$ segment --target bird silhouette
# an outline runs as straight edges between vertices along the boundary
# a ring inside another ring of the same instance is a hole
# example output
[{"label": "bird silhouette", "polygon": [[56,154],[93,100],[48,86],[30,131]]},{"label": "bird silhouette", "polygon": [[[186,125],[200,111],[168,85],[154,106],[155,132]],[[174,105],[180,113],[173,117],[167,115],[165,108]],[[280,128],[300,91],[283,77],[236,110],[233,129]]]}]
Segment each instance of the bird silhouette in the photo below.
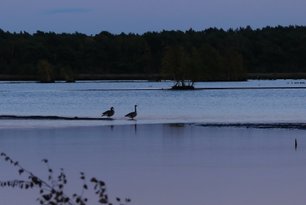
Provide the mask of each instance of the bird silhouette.
[{"label": "bird silhouette", "polygon": [[114,115],[115,112],[113,107],[110,108],[110,109],[104,112],[103,112],[101,116],[103,117],[104,116],[110,117]]},{"label": "bird silhouette", "polygon": [[133,120],[137,115],[137,105],[134,106],[135,110],[134,111],[129,113],[124,116],[127,117]]}]

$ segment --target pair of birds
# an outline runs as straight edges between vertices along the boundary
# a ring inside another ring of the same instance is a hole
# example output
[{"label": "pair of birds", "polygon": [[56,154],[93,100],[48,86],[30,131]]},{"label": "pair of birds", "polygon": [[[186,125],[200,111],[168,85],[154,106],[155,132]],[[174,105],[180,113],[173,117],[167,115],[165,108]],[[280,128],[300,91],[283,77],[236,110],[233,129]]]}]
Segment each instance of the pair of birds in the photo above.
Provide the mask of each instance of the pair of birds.
[{"label": "pair of birds", "polygon": [[[114,112],[114,107],[111,107],[110,109],[102,113],[102,117],[106,116],[107,117],[112,117],[114,115],[115,111]],[[134,119],[137,115],[137,105],[134,106],[134,111],[129,113],[124,116],[127,117],[131,119]]]}]

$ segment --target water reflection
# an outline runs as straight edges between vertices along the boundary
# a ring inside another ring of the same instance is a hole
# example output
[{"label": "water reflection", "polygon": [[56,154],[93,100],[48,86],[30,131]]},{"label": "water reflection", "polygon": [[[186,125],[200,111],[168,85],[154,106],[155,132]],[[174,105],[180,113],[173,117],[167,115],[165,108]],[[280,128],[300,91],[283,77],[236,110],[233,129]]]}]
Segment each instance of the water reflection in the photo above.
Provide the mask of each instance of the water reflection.
[{"label": "water reflection", "polygon": [[[44,158],[48,158],[54,167],[64,167],[70,177],[77,179],[80,171],[84,171],[89,176],[95,176],[106,181],[112,193],[131,197],[135,205],[145,204],[149,205],[164,204],[174,204],[178,205],[207,203],[213,205],[237,204],[241,205],[248,201],[248,205],[269,204],[288,205],[290,200],[293,204],[303,204],[306,199],[304,194],[295,194],[304,192],[306,185],[301,179],[306,179],[306,155],[304,150],[306,143],[305,130],[237,128],[229,127],[205,127],[190,125],[140,125],[135,123],[134,125],[61,128],[35,129],[3,129],[0,133],[0,150],[5,152],[24,163],[26,167],[46,173],[39,162]],[[11,192],[7,190],[0,190],[1,200],[7,202],[7,199],[16,200],[6,204],[32,204],[35,198],[9,197]],[[14,178],[14,174],[2,164],[0,176],[6,178]],[[293,151],[293,138],[288,136],[296,136],[299,152]]]}]

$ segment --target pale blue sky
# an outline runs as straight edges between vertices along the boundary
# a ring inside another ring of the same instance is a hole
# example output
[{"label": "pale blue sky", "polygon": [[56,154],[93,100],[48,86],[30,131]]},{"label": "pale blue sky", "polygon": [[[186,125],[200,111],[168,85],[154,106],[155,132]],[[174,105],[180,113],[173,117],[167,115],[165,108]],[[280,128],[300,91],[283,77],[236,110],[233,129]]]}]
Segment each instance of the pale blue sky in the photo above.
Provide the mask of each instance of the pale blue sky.
[{"label": "pale blue sky", "polygon": [[112,33],[128,32],[137,33],[143,33],[147,31],[176,30],[185,30],[192,28],[195,30],[202,30],[210,27],[225,28],[223,29],[243,27],[249,25],[253,28],[258,28],[266,26],[286,25],[306,25],[306,0],[153,0],[45,0],[1,0],[0,13],[0,28],[6,31],[26,31],[31,33],[38,30],[47,31],[54,31],[58,33],[65,32],[79,32],[89,34],[96,34],[102,31],[108,31]]}]

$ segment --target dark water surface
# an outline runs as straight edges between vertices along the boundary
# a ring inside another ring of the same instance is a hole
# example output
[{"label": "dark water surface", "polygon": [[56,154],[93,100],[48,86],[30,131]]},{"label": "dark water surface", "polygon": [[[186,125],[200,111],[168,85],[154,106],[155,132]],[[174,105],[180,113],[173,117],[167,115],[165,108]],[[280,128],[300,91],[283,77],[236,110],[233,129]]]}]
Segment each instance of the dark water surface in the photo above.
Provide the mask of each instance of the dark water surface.
[{"label": "dark water surface", "polygon": [[[59,128],[0,129],[0,149],[19,161],[26,167],[43,177],[47,177],[47,172],[40,160],[47,157],[55,169],[64,167],[70,181],[67,191],[72,193],[80,191],[79,171],[84,171],[88,177],[95,176],[107,182],[111,196],[131,197],[134,205],[162,205],[173,204],[177,205],[194,204],[227,205],[269,205],[273,204],[282,205],[292,204],[297,205],[305,204],[306,198],[306,131],[293,129],[270,129],[219,127],[206,127],[186,124],[136,125],[94,126]],[[11,189],[0,189],[0,204],[16,205],[23,204],[35,204],[35,194],[30,194],[26,191],[15,191]],[[0,179],[11,179],[17,177],[17,171],[1,160]],[[294,150],[294,139],[298,140],[298,149]],[[89,195],[91,204],[96,204],[93,197]]]}]

